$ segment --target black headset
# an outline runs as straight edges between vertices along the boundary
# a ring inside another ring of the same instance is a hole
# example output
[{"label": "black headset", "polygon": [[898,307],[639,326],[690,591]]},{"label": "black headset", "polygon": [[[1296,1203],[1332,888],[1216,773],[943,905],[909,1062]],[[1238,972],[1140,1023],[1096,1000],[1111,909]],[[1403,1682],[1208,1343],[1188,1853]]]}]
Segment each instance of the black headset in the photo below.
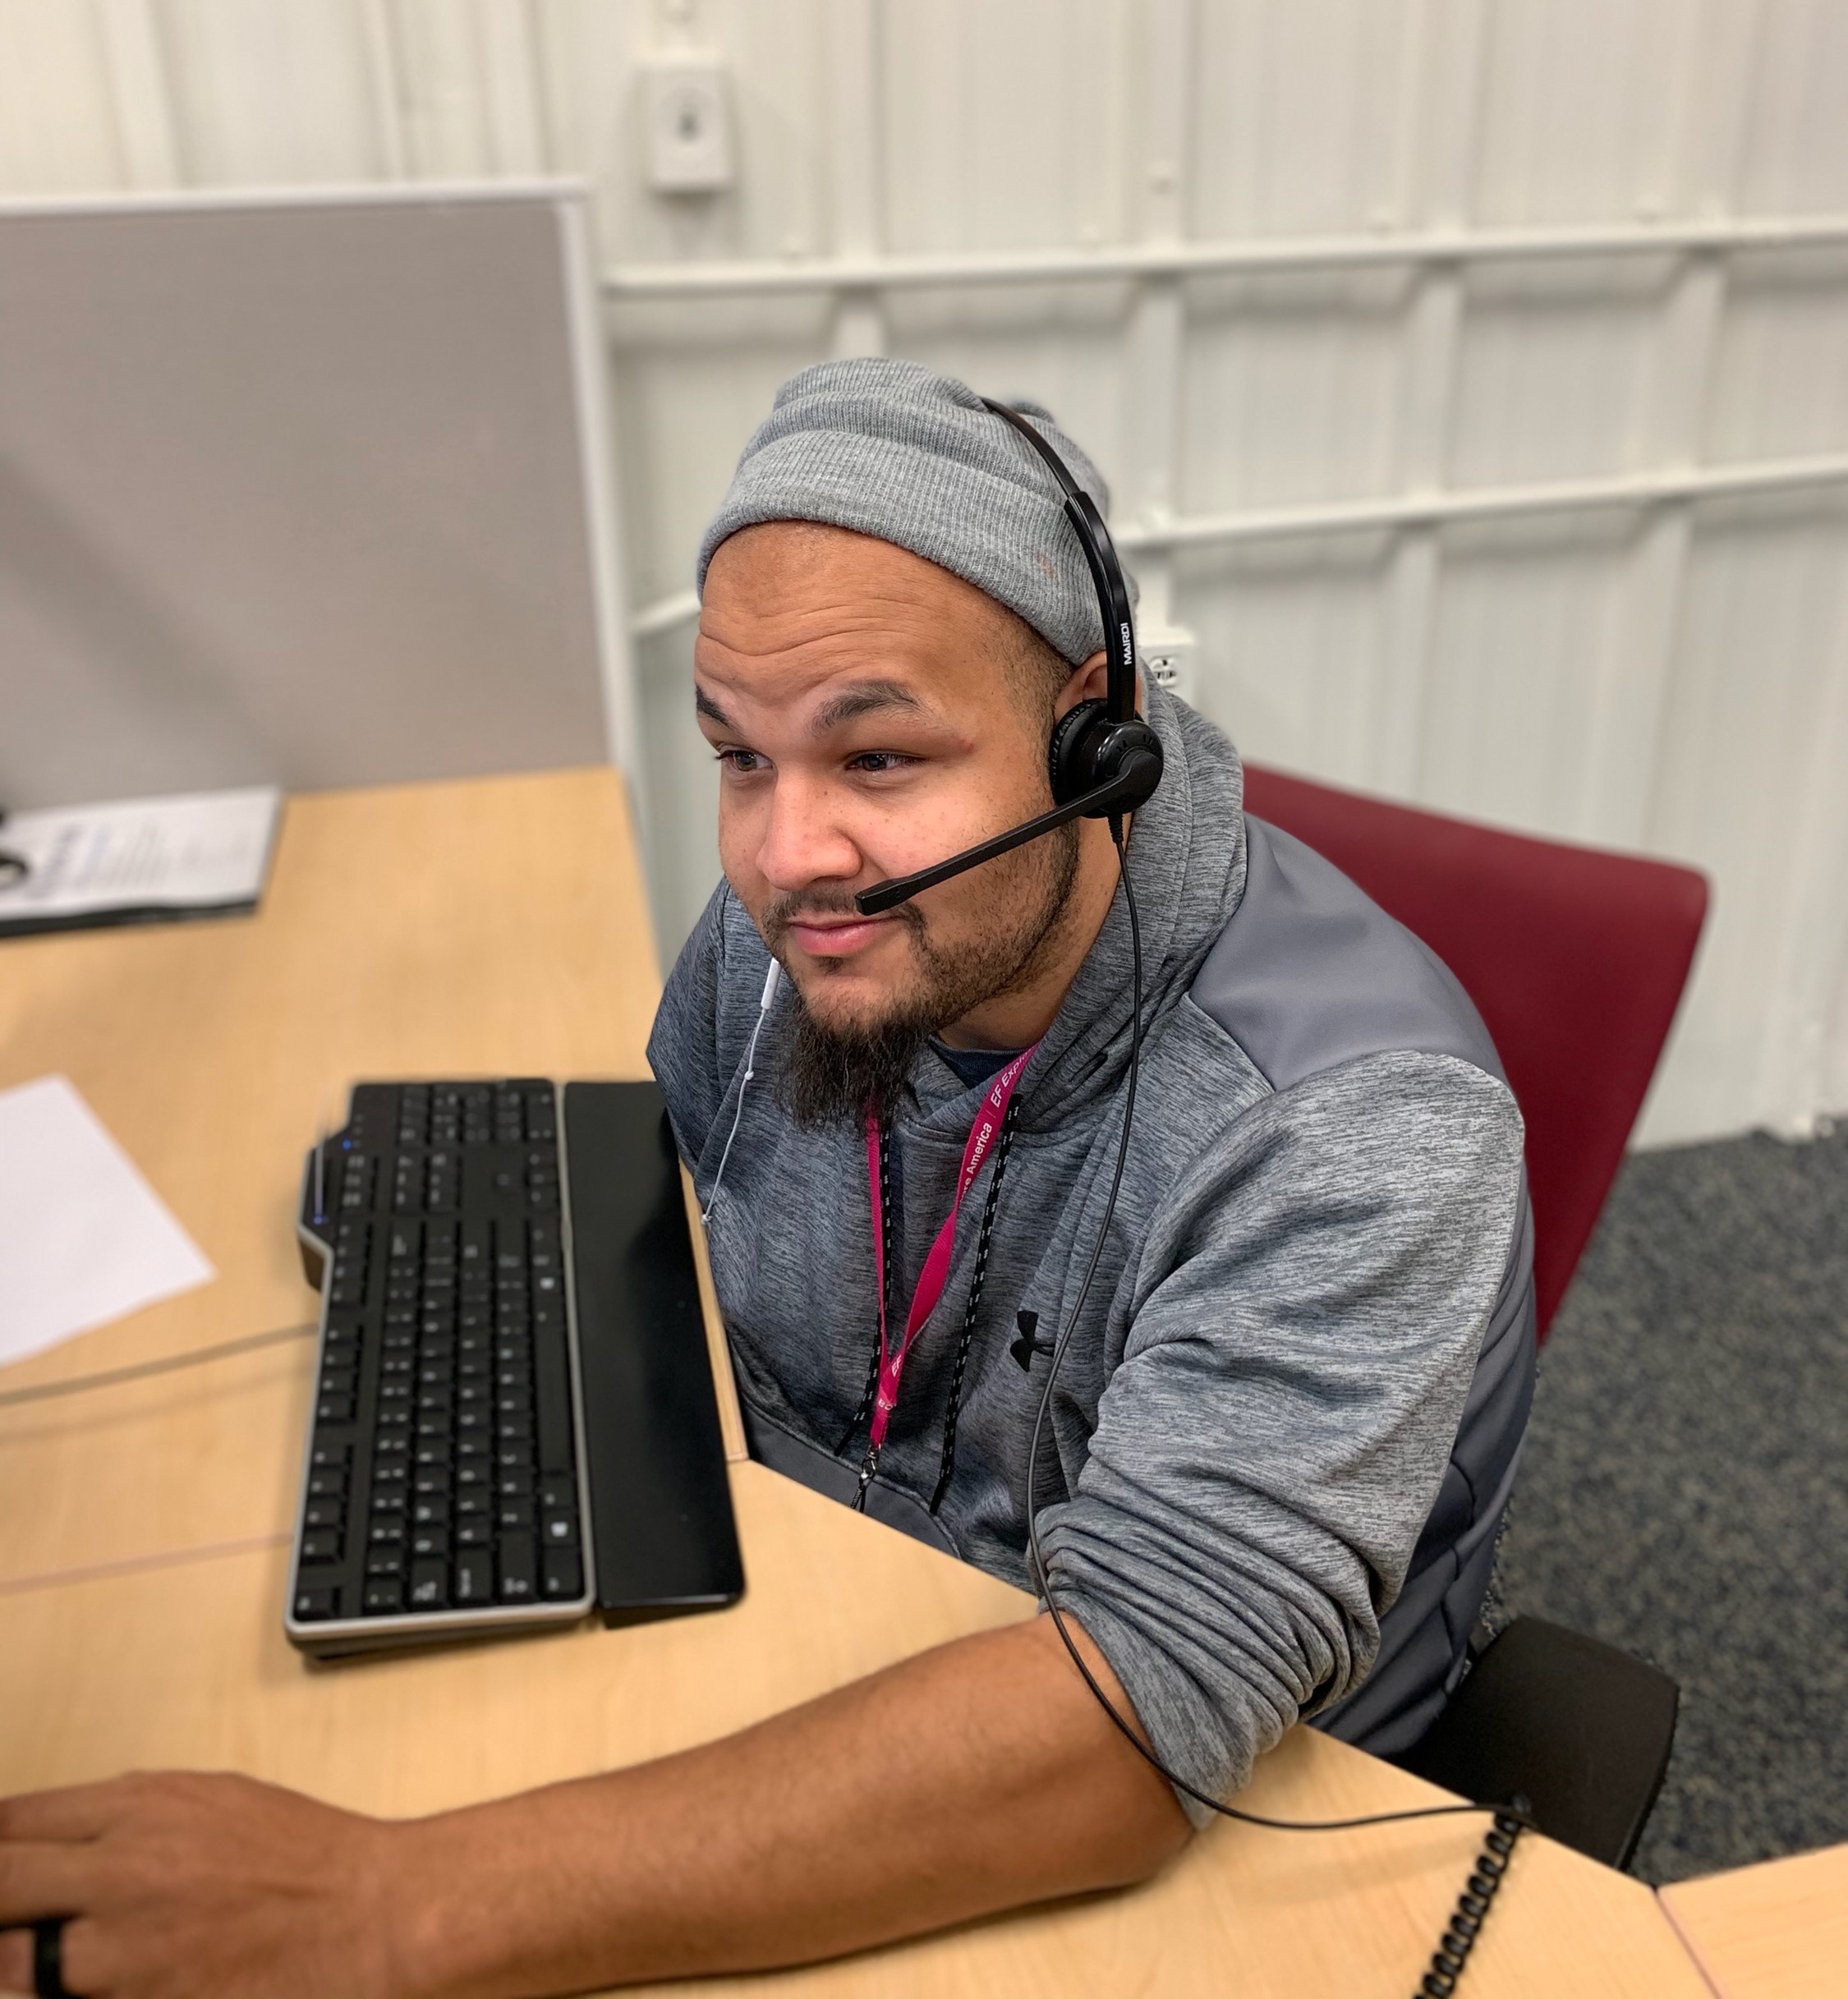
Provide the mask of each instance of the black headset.
[{"label": "black headset", "polygon": [[1120,836],[1122,816],[1147,802],[1162,775],[1163,752],[1156,733],[1135,713],[1136,645],[1131,598],[1121,563],[1100,510],[1036,425],[1004,404],[983,398],[985,407],[1016,429],[1050,468],[1062,490],[1064,512],[1078,539],[1097,594],[1109,676],[1106,696],[1083,701],[1055,724],[1047,747],[1053,809],[917,873],[877,883],[854,897],[860,914],[871,917],[890,910],[925,890],[1082,817],[1109,818],[1114,836]]}]

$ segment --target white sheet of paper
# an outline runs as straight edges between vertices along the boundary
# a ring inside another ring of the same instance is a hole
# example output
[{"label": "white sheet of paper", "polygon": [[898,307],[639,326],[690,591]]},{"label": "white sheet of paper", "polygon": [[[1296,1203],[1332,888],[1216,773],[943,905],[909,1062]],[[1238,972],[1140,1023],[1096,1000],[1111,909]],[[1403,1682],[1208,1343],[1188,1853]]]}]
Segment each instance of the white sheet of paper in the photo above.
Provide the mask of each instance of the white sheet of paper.
[{"label": "white sheet of paper", "polygon": [[273,786],[15,813],[0,828],[0,851],[14,855],[27,866],[23,878],[0,874],[0,922],[26,923],[122,912],[208,910],[254,906],[260,896],[280,809],[281,793]]},{"label": "white sheet of paper", "polygon": [[19,1358],[149,1303],[205,1283],[216,1275],[213,1267],[67,1078],[53,1074],[0,1092],[0,1363]]}]

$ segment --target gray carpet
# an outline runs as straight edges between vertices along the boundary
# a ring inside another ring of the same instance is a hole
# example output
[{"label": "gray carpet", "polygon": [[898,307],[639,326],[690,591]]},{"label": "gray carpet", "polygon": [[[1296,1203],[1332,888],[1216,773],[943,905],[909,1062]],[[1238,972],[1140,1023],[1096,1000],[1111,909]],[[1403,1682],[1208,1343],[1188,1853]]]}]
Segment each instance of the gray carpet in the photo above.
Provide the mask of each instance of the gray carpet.
[{"label": "gray carpet", "polygon": [[1848,1839],[1848,1132],[1796,1145],[1761,1136],[1630,1156],[1543,1351],[1529,1445],[1498,1565],[1501,1616],[1535,1613],[1602,1638],[1656,1664],[1680,1681],[1683,1698],[1672,1763],[1634,1868],[1655,1883]]}]

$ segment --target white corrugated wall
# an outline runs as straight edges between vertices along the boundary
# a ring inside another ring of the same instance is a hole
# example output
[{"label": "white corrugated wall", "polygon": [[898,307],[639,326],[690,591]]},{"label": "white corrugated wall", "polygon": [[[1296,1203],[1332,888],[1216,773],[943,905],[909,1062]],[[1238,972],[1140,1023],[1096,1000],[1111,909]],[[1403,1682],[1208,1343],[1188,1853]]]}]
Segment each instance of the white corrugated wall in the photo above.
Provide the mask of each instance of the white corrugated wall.
[{"label": "white corrugated wall", "polygon": [[[1691,997],[1643,1128],[1656,1141],[1765,1124],[1795,1132],[1848,1105],[1848,0],[0,0],[0,194],[568,172],[595,185],[643,714],[651,751],[655,888],[664,940],[676,943],[715,875],[711,773],[690,717],[685,598],[692,550],[741,442],[785,374],[824,353],[884,348],[1044,398],[1100,457],[1149,600],[1199,635],[1197,699],[1254,757],[1448,810],[1693,860],[1715,879],[1717,906]],[[730,193],[667,198],[647,191],[637,117],[639,60],[685,44],[728,62],[739,172]]]}]

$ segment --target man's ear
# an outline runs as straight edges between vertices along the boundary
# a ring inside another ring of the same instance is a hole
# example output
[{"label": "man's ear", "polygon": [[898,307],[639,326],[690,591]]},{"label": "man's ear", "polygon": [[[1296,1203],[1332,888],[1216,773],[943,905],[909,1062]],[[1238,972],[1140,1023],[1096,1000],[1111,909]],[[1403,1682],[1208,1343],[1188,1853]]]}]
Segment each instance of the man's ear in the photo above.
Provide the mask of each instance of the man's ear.
[{"label": "man's ear", "polygon": [[1053,713],[1055,721],[1063,718],[1085,699],[1104,699],[1108,691],[1108,663],[1106,653],[1101,649],[1074,669],[1055,700]]}]

